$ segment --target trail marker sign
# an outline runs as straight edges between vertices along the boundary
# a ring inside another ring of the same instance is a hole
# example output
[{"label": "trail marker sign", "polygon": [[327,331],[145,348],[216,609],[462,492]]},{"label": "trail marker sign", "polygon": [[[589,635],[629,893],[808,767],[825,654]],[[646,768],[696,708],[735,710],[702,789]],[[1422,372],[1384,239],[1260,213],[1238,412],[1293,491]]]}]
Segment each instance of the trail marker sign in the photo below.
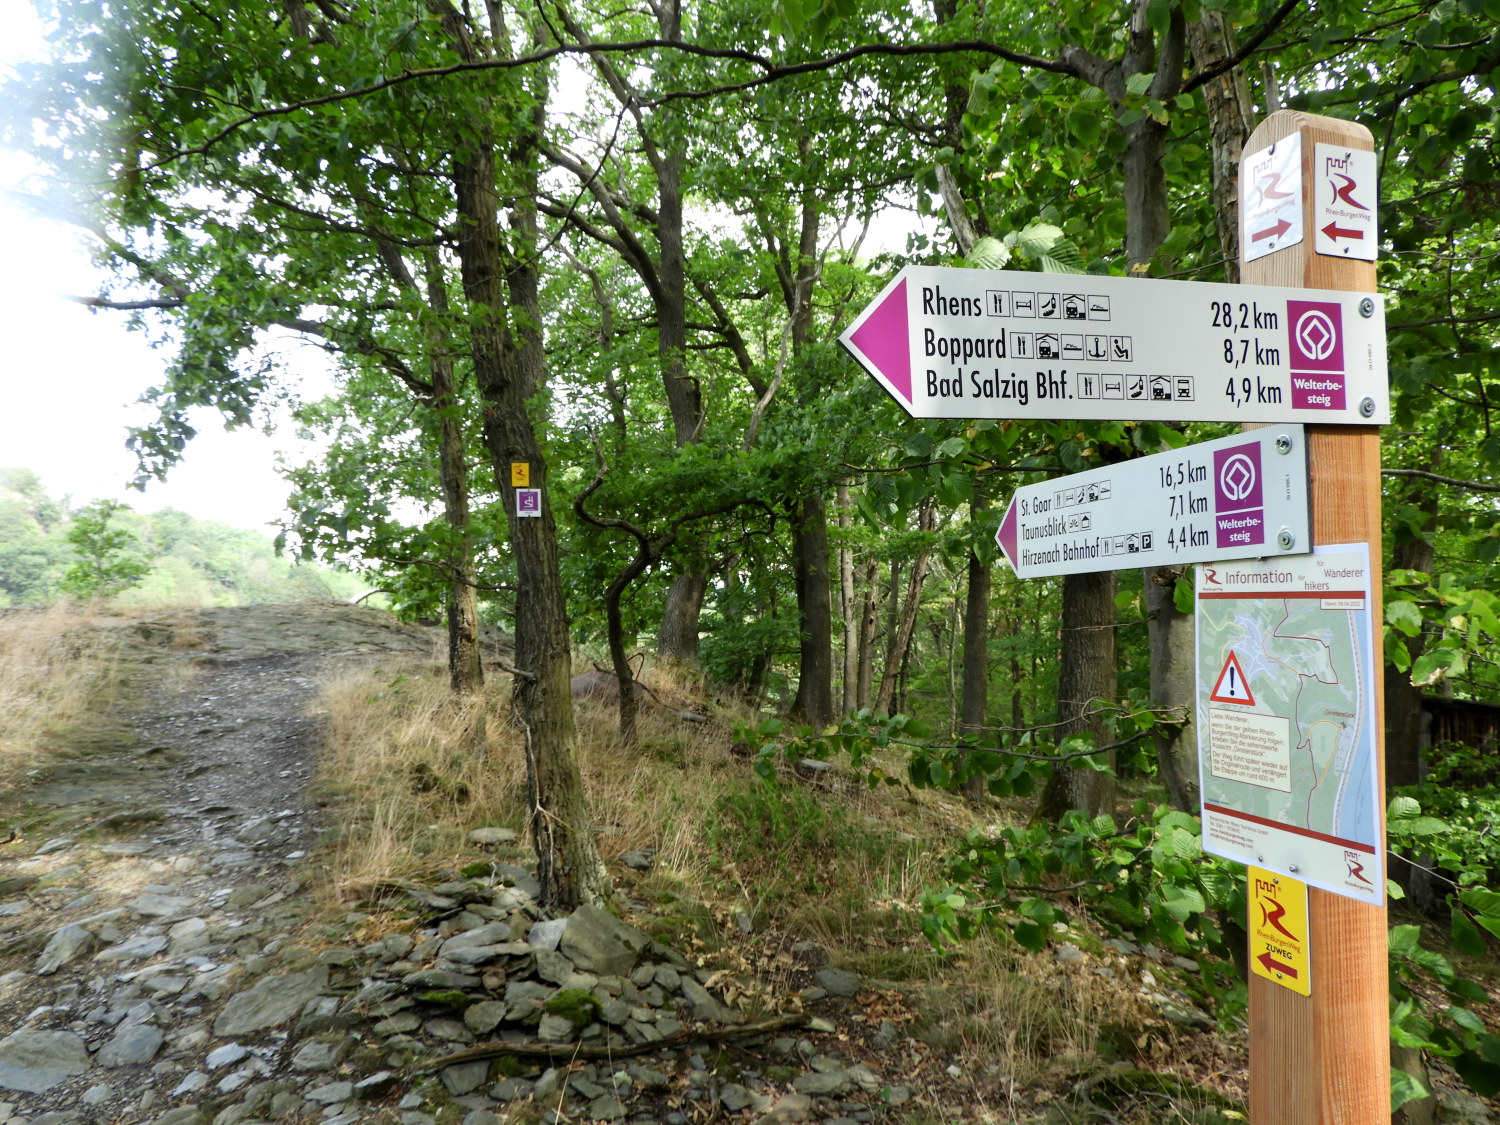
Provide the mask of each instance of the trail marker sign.
[{"label": "trail marker sign", "polygon": [[1305,431],[1300,424],[1286,424],[1189,446],[1017,489],[1001,522],[995,539],[1020,578],[1307,552],[1311,544]]},{"label": "trail marker sign", "polygon": [[1383,304],[1374,296],[1336,291],[1099,276],[908,266],[858,316],[839,340],[908,413],[917,418],[1012,418],[1188,421],[1366,423],[1389,421]]},{"label": "trail marker sign", "polygon": [[1314,248],[1318,254],[1370,261],[1376,260],[1378,236],[1376,207],[1378,174],[1376,157],[1373,151],[1319,143],[1314,146],[1313,210]]},{"label": "trail marker sign", "polygon": [[1274,143],[1267,148],[1244,157],[1241,164],[1240,191],[1241,251],[1245,261],[1250,262],[1302,242],[1305,238],[1302,202],[1302,151],[1300,135],[1294,134]]},{"label": "trail marker sign", "polygon": [[1249,939],[1249,961],[1252,972],[1303,996],[1311,996],[1311,959],[1309,953],[1308,897],[1306,884],[1288,876],[1250,866],[1247,871]]}]

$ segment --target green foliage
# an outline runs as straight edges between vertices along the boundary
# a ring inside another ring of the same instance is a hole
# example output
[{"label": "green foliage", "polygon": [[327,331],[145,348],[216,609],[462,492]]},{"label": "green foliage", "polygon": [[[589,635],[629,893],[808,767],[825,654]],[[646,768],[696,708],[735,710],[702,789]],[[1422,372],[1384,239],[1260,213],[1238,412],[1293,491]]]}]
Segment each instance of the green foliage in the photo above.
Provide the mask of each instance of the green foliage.
[{"label": "green foliage", "polygon": [[[1446,680],[1461,686],[1469,693],[1490,694],[1500,688],[1497,665],[1500,661],[1500,595],[1485,587],[1471,588],[1453,573],[1430,575],[1414,571],[1394,571],[1387,575],[1385,613],[1385,659],[1399,671],[1409,674],[1414,686],[1432,688]],[[1421,641],[1415,657],[1412,650],[1417,637]]]},{"label": "green foliage", "polygon": [[[1422,945],[1422,927],[1412,924],[1394,926],[1390,933],[1392,1013],[1392,1039],[1399,1046],[1417,1047],[1445,1059],[1471,1088],[1487,1098],[1500,1094],[1500,1038],[1472,1009],[1489,1001],[1480,984],[1464,975],[1446,955]],[[1399,795],[1390,802],[1386,825],[1393,852],[1412,863],[1431,864],[1451,874],[1451,889],[1447,897],[1452,947],[1467,957],[1486,957],[1500,933],[1500,893],[1488,888],[1493,879],[1490,857],[1475,853],[1475,834],[1424,812],[1422,805],[1411,796]],[[1439,1011],[1421,1002],[1415,983],[1436,984],[1450,1003]],[[1400,887],[1392,883],[1392,897],[1400,897]]]},{"label": "green foliage", "polygon": [[59,585],[63,592],[81,599],[112,597],[140,583],[151,569],[151,562],[144,556],[143,546],[135,535],[116,523],[116,515],[132,510],[118,500],[95,501],[75,516],[64,538],[73,548],[76,560],[64,575]]},{"label": "green foliage", "polygon": [[[204,521],[172,509],[143,515],[116,501],[95,501],[71,516],[63,502],[54,500],[36,483],[22,496],[4,493],[0,477],[0,605],[47,605],[62,591],[76,597],[114,597],[123,605],[229,605],[295,601],[308,598],[351,597],[370,588],[347,573],[278,560],[272,541],[263,534]],[[11,470],[6,476],[35,478],[23,470]]]}]

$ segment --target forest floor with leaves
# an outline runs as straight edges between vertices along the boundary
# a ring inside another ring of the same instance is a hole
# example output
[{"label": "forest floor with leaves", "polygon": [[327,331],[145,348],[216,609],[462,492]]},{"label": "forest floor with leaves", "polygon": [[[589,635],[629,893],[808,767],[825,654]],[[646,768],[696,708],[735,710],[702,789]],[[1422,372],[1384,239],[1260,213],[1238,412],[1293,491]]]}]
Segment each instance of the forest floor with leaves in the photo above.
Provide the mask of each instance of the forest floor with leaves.
[{"label": "forest floor with leaves", "polygon": [[[504,683],[494,683],[485,755],[472,753],[472,729],[446,698],[439,637],[366,608],[315,603],[68,620],[7,614],[12,659],[81,676],[71,707],[54,699],[29,735],[12,730],[3,762],[10,839],[0,850],[0,1025],[66,1050],[79,1041],[72,1072],[48,1086],[0,1043],[0,1124],[228,1125],[265,1119],[489,1125],[563,1120],[966,1123],[1223,1122],[1245,1119],[1245,1023],[1203,994],[1193,962],[1118,938],[1077,917],[1039,954],[992,935],[940,952],[923,939],[914,911],[922,890],[938,881],[937,857],[966,831],[1004,814],[946,794],[859,787],[835,769],[789,770],[769,788],[735,749],[735,724],[751,717],[661,681],[634,749],[619,746],[608,706],[580,702],[580,758],[623,921],[683,960],[712,991],[721,1023],[798,1017],[795,1034],[763,1034],[708,1051],[691,1019],[636,1082],[618,1081],[619,1113],[567,1098],[603,1079],[584,1063],[485,1072],[482,1089],[418,1079],[423,1053],[465,1045],[465,1031],[406,1002],[406,1032],[375,1033],[381,1013],[350,1006],[396,967],[428,973],[421,951],[483,926],[498,908],[392,905],[391,887],[436,899],[466,878],[521,920],[527,865],[520,745],[506,720]],[[304,1008],[233,1038],[225,1013],[276,976],[321,975]],[[291,1066],[310,1042],[331,1044],[328,1067]],[[222,1074],[208,1062],[244,1040],[247,1056]],[[365,1102],[327,1100],[384,1074]],[[513,847],[476,842],[475,829],[515,833]],[[67,929],[78,944],[65,954],[52,944]]]}]

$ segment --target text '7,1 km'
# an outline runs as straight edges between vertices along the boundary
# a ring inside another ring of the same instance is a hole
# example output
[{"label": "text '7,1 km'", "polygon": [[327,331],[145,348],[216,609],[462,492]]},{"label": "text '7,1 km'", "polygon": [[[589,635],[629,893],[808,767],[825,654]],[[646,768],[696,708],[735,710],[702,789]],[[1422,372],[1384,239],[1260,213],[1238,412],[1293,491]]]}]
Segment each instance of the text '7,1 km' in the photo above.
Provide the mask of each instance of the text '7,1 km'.
[{"label": "text '7,1 km'", "polygon": [[1173,281],[914,266],[903,269],[839,339],[908,413],[917,418],[1011,418],[1379,424],[1389,421],[1384,314],[1380,298],[1359,293]]}]

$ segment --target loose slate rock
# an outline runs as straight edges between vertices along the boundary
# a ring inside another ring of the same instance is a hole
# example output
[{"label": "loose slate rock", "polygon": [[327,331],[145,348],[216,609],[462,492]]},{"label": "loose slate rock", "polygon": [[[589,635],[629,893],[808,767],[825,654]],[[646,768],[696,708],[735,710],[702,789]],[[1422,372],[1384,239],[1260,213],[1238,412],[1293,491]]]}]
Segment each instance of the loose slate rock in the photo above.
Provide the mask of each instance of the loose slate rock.
[{"label": "loose slate rock", "polygon": [[33,971],[38,975],[49,975],[93,947],[96,939],[93,934],[81,925],[69,924],[55,931],[37,960]]},{"label": "loose slate rock", "polygon": [[561,952],[581,971],[603,975],[628,975],[638,962],[643,951],[651,942],[649,935],[626,925],[601,908],[587,904],[580,907],[570,916],[560,943]]},{"label": "loose slate rock", "polygon": [[145,1024],[127,1024],[121,1027],[99,1051],[97,1060],[100,1065],[107,1068],[144,1064],[152,1060],[165,1041],[165,1034],[158,1028]]},{"label": "loose slate rock", "polygon": [[281,1024],[296,1015],[308,1001],[320,994],[328,985],[328,968],[320,965],[303,973],[269,976],[231,998],[214,1023],[213,1030],[216,1036],[231,1038],[247,1035]]},{"label": "loose slate rock", "polygon": [[72,1076],[86,1072],[89,1066],[87,1047],[82,1039],[73,1033],[57,1030],[19,1030],[0,1041],[0,1087],[27,1093],[42,1093]]},{"label": "loose slate rock", "polygon": [[853,998],[859,989],[859,977],[854,973],[847,970],[829,967],[819,970],[815,975],[818,984],[831,995],[844,998]]},{"label": "loose slate rock", "polygon": [[484,827],[472,830],[468,835],[469,842],[479,847],[490,847],[516,843],[518,839],[518,833],[512,829],[500,827]]}]

